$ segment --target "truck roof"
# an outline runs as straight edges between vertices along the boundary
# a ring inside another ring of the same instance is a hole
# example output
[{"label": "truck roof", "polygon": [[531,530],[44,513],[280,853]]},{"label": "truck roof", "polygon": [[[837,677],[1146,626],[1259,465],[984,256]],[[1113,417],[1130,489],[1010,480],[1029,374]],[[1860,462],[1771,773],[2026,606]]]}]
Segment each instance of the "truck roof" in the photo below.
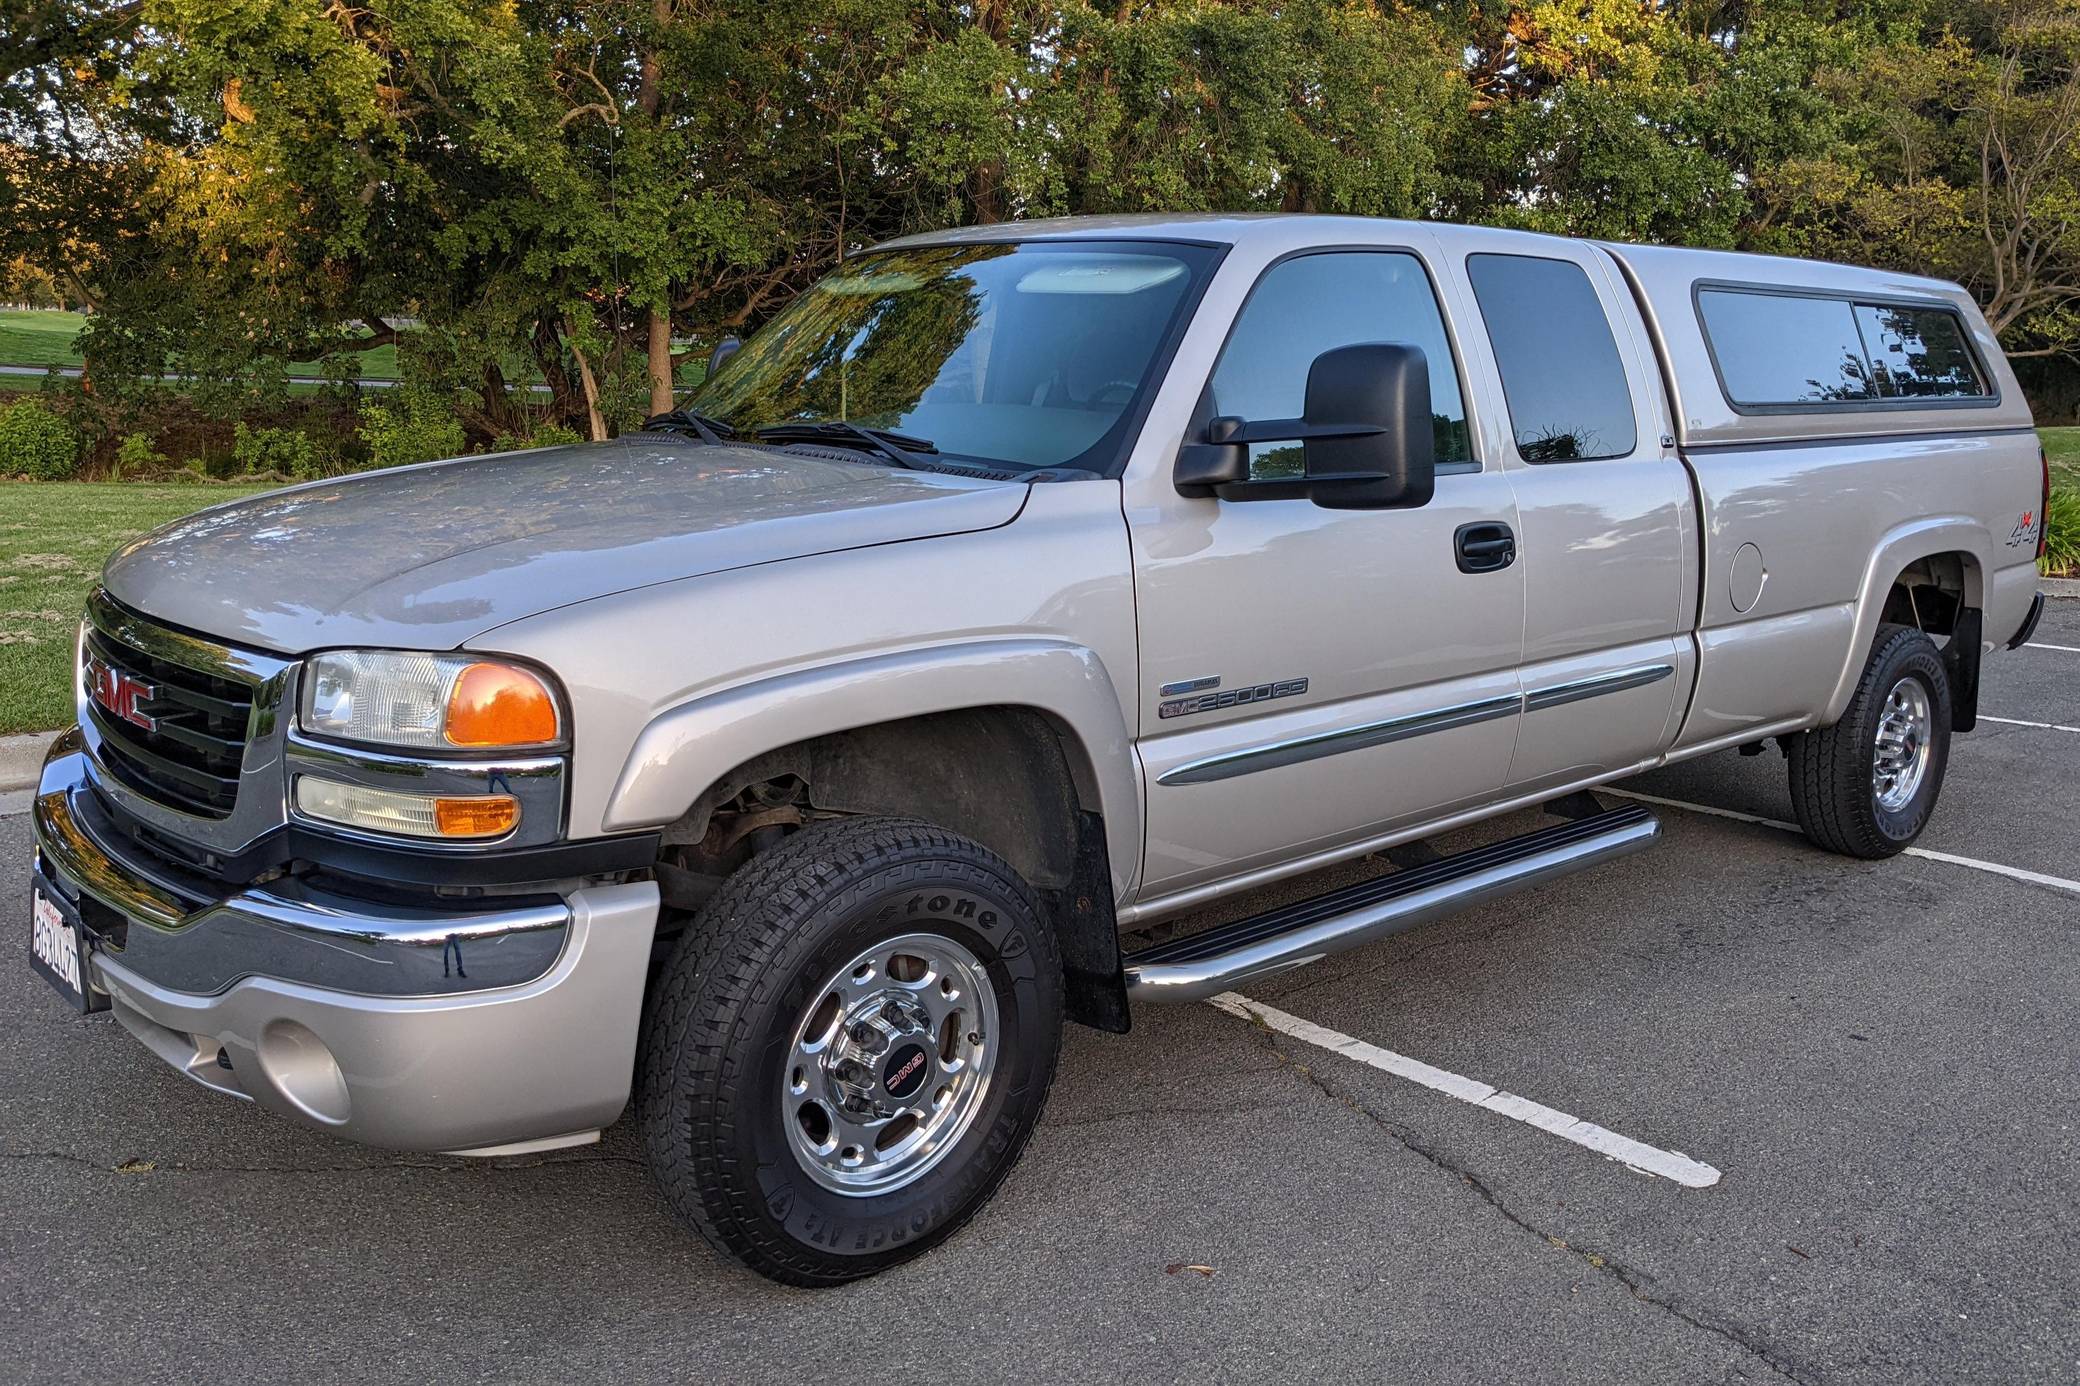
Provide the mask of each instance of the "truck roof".
[{"label": "truck roof", "polygon": [[[1749,445],[1876,435],[2002,431],[2031,426],[2029,407],[1996,338],[1969,292],[1953,282],[1899,271],[1747,252],[1604,241],[1503,228],[1336,215],[1273,213],[1115,214],[1008,222],[918,234],[885,243],[886,247],[1081,239],[1174,241],[1257,249],[1268,257],[1319,247],[1390,243],[1399,229],[1411,244],[1436,245],[1449,260],[1477,253],[1536,254],[1539,245],[1593,245],[1609,256],[1640,314],[1670,389],[1674,435],[1685,447]],[[1970,399],[1864,401],[1784,407],[1738,407],[1728,398],[1700,317],[1698,291],[1716,287],[1955,310],[1989,379],[1991,394]]]},{"label": "truck roof", "polygon": [[1867,291],[1880,289],[1943,295],[1965,292],[1953,282],[1901,272],[1770,254],[1568,237],[1542,232],[1469,224],[1327,214],[1206,212],[1118,214],[1013,221],[919,233],[885,242],[881,247],[1044,239],[1152,239],[1239,246],[1256,240],[1290,240],[1295,223],[1316,227],[1324,244],[1343,240],[1340,230],[1364,230],[1366,239],[1376,238],[1383,228],[1406,227],[1411,233],[1521,242],[1588,240],[1641,270],[1698,277],[1796,283]]}]

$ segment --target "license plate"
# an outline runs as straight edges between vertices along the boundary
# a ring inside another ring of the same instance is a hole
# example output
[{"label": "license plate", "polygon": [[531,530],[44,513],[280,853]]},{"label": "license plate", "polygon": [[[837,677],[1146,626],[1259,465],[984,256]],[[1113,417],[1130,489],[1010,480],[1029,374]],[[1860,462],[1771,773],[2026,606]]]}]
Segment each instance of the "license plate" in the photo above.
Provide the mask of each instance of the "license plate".
[{"label": "license plate", "polygon": [[85,1012],[106,1008],[108,1001],[91,987],[88,934],[70,904],[38,878],[32,889],[30,956],[32,966],[78,1010]]}]

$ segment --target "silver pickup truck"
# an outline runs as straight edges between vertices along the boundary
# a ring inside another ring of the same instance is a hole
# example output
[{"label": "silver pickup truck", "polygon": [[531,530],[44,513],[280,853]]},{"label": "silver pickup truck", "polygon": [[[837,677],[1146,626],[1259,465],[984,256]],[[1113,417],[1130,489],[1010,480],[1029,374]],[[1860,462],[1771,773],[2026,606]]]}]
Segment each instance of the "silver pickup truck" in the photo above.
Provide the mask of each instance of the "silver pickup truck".
[{"label": "silver pickup truck", "polygon": [[[2048,474],[2017,382],[1971,297],[1950,283],[1816,263],[1346,217],[1219,217],[1030,223],[914,237],[856,255],[716,366],[689,406],[609,443],[446,462],[289,488],[183,519],[113,555],[79,632],[76,727],[55,743],[35,799],[34,961],[75,1006],[103,1009],[194,1081],[326,1132],[391,1147],[496,1156],[592,1141],[630,1105],[668,1202],[715,1245],[777,1280],[824,1285],[884,1270],[947,1237],[997,1189],[1037,1124],[1067,1020],[1123,1032],[1135,1004],[1200,999],[1651,843],[1655,819],[1586,792],[1623,775],[1726,748],[1781,747],[1799,820],[1821,848],[1874,859],[1911,844],[1933,812],[1954,733],[1972,728],[1982,657],[2029,636]],[[1175,921],[1268,883],[1376,852],[1399,870],[1210,928]],[[1420,843],[1478,819],[1545,806],[1544,826],[1448,856]]]}]

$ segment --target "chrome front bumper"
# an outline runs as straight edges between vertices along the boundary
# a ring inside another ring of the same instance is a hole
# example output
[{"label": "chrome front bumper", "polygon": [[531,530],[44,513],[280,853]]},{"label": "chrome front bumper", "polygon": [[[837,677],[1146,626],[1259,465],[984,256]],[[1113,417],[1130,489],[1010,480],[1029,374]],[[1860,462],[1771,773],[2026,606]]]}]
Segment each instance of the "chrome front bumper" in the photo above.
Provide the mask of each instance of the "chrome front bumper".
[{"label": "chrome front bumper", "polygon": [[33,809],[39,863],[45,875],[76,899],[96,940],[90,972],[120,1021],[164,1060],[205,1085],[350,1139],[398,1149],[490,1153],[586,1140],[618,1115],[629,1097],[638,1018],[659,904],[654,883],[612,885],[490,909],[440,910],[343,896],[285,877],[220,900],[197,898],[191,882],[120,842],[86,786],[82,742],[76,731],[58,739],[47,759]]}]

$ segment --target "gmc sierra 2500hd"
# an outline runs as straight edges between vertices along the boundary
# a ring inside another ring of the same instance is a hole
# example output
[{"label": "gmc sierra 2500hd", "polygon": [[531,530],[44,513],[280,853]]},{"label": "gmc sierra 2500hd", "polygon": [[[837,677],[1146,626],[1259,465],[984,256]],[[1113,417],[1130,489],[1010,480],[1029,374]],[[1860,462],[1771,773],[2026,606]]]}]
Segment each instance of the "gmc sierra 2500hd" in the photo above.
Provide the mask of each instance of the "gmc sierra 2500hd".
[{"label": "gmc sierra 2500hd", "polygon": [[[2028,638],[2048,476],[2021,390],[1972,298],[1946,282],[1806,262],[1348,217],[1217,217],[1018,224],[914,237],[855,256],[725,359],[688,405],[619,440],[318,481],[196,514],[116,552],[79,630],[76,727],[54,745],[35,802],[34,959],[75,1006],[103,1008],[190,1079],[320,1129],[383,1146],[489,1155],[592,1141],[635,1098],[653,1171],[674,1208],[716,1245],[775,1279],[821,1285],[880,1271],[946,1238],[1000,1185],[1040,1118],[1065,1019],[1124,1031],[1133,1004],[1201,998],[1651,843],[1655,819],[1583,793],[1632,772],[1724,748],[1780,743],[1801,824],[1822,848],[1879,858],[1912,843],[1934,809],[1954,733],[1972,728],[1982,656]],[[1274,880],[1540,804],[1562,809],[1549,826],[1252,917],[1121,952],[1149,924]]]}]

